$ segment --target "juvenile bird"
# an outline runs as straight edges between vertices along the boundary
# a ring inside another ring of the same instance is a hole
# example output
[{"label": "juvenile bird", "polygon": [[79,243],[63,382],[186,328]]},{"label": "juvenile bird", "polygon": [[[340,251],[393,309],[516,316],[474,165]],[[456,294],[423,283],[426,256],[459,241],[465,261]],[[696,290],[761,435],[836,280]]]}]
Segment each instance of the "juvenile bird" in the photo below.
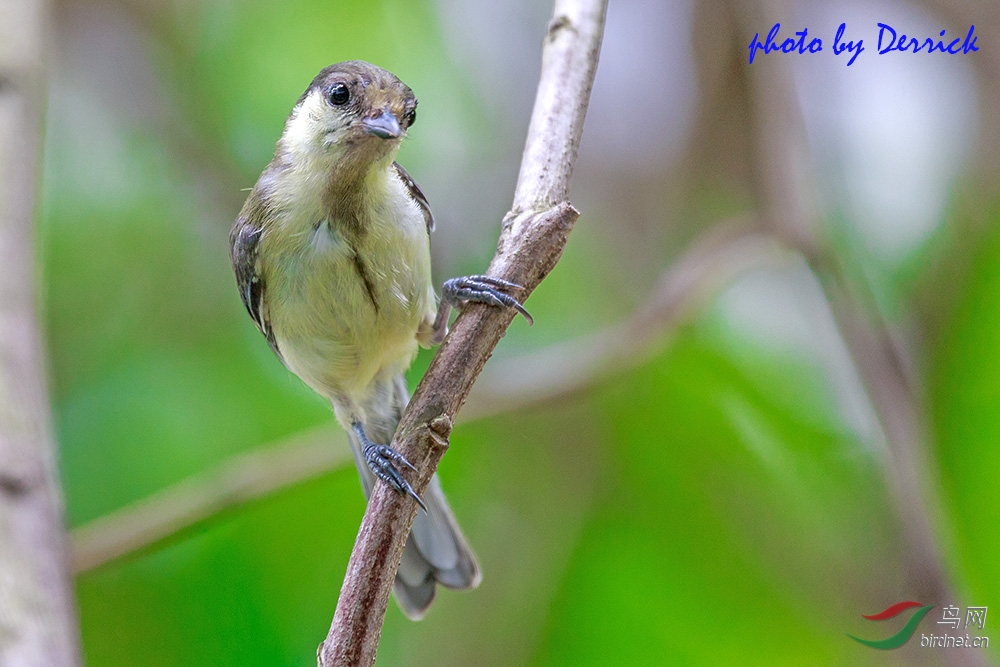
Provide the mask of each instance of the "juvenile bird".
[{"label": "juvenile bird", "polygon": [[434,597],[437,582],[454,589],[474,588],[481,580],[478,564],[446,501],[435,474],[421,500],[400,471],[414,467],[389,446],[408,397],[404,375],[419,347],[439,344],[447,331],[449,308],[471,301],[515,309],[531,321],[521,304],[507,292],[519,286],[483,275],[446,280],[439,305],[431,279],[429,236],[434,224],[427,200],[412,178],[395,160],[401,142],[416,119],[417,99],[409,88],[390,72],[363,61],[347,61],[324,68],[312,81],[291,111],[273,158],[255,184],[230,232],[230,254],[239,292],[249,314],[281,361],[310,387],[331,401],[335,416],[348,433],[366,498],[378,479],[413,498],[425,510],[415,518],[393,587],[400,606],[409,618],[421,619]]}]

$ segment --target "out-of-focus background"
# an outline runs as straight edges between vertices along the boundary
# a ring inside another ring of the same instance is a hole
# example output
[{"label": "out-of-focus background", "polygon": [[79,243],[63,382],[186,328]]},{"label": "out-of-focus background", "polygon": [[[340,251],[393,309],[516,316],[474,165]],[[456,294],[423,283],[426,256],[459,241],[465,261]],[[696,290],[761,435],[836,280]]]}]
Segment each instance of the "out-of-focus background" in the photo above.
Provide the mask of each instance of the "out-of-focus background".
[{"label": "out-of-focus background", "polygon": [[[767,3],[613,0],[571,197],[583,214],[560,264],[528,302],[536,326],[515,321],[461,415],[439,474],[484,570],[483,584],[474,593],[442,591],[425,621],[409,623],[391,601],[379,654],[380,665],[979,665],[996,663],[997,649],[921,649],[919,634],[993,635],[999,621],[988,614],[984,629],[964,628],[967,607],[1000,608],[1000,240],[998,199],[1000,19],[994,6],[964,0]],[[367,59],[396,73],[420,98],[419,118],[399,157],[431,201],[439,225],[432,239],[437,281],[485,268],[512,195],[534,92],[550,3],[446,0],[79,1],[55,3],[39,215],[39,257],[52,398],[69,523],[78,528],[256,450],[320,437],[335,452],[345,447],[328,407],[281,366],[242,309],[230,270],[225,239],[244,197],[269,159],[291,105],[321,67],[345,59]],[[84,655],[89,666],[310,665],[329,625],[364,503],[353,464],[343,459],[302,480],[209,517],[136,553],[76,575]],[[962,37],[976,24],[978,54],[876,54],[879,21],[921,38]],[[907,618],[876,622],[862,619],[903,599],[935,605],[905,648],[878,652],[848,638],[885,639]],[[782,40],[805,27],[824,42],[821,54],[748,54],[754,32],[764,36],[778,21]],[[841,22],[866,49],[850,67],[831,48]],[[937,624],[948,605],[960,608],[962,628]],[[432,353],[425,352],[410,375],[414,385]]]}]

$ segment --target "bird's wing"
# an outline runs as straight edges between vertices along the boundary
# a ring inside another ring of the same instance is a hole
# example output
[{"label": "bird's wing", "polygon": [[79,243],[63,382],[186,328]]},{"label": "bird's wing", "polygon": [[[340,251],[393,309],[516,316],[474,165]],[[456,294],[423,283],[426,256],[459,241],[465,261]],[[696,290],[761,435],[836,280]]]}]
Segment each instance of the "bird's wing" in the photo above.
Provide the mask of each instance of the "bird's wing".
[{"label": "bird's wing", "polygon": [[234,226],[230,236],[230,249],[232,263],[241,299],[247,311],[257,326],[264,335],[275,354],[283,361],[273,330],[270,325],[266,299],[266,289],[264,279],[260,270],[258,253],[260,238],[263,232],[263,227],[252,224],[249,216],[241,215]]},{"label": "bird's wing", "polygon": [[413,179],[402,166],[395,162],[393,164],[397,174],[406,187],[411,197],[418,205],[421,209],[425,220],[428,232],[434,231],[434,219],[428,202],[422,191]]}]

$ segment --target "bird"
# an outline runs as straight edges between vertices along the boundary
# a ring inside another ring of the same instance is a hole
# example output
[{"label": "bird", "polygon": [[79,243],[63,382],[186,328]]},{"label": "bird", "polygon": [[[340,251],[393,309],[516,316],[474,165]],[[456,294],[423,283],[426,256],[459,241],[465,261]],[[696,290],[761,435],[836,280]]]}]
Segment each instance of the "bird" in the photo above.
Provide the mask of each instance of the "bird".
[{"label": "bird", "polygon": [[409,396],[404,376],[419,348],[439,344],[447,332],[450,311],[472,301],[517,310],[531,323],[531,315],[513,295],[521,286],[482,274],[445,280],[439,301],[431,277],[430,235],[435,223],[426,197],[408,172],[395,161],[400,146],[416,119],[417,99],[412,90],[393,74],[368,62],[353,60],[326,66],[316,75],[291,110],[272,159],[253,186],[230,232],[230,257],[242,303],[274,353],[290,371],[332,404],[334,415],[347,432],[366,498],[379,479],[420,504],[392,588],[402,612],[414,621],[423,617],[435,596],[437,583],[453,589],[471,589],[481,582],[480,567],[447,502],[435,473],[421,498],[405,478],[404,471],[415,468],[389,445]]}]

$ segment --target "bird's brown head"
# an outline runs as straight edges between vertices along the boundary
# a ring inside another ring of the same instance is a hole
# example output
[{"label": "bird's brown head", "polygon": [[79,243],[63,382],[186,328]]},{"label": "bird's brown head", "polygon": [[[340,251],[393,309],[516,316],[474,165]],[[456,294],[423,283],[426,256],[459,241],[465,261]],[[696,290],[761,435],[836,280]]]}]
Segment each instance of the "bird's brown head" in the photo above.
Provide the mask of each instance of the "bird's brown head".
[{"label": "bird's brown head", "polygon": [[287,122],[282,139],[284,149],[295,154],[317,158],[324,154],[332,159],[369,164],[394,153],[416,117],[417,100],[411,89],[390,72],[364,61],[347,61],[328,66],[319,72],[299,99]]}]

